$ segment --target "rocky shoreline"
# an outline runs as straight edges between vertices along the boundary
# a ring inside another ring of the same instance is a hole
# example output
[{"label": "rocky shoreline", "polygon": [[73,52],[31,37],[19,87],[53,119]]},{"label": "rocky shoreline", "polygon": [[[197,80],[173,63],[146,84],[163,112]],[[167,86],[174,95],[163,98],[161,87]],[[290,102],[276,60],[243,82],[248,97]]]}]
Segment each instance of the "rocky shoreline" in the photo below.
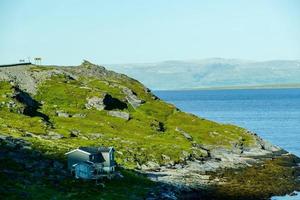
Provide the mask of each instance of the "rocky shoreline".
[{"label": "rocky shoreline", "polygon": [[144,173],[150,179],[161,184],[157,189],[160,192],[152,192],[147,199],[151,200],[155,199],[226,199],[230,200],[237,199],[268,199],[275,195],[280,195],[293,194],[293,191],[300,191],[300,158],[270,144],[269,148],[253,149],[249,152],[243,152],[243,154],[237,154],[221,149],[213,150],[211,158],[204,160],[189,160],[182,164],[171,167],[162,166],[154,170],[138,171]]},{"label": "rocky shoreline", "polygon": [[[180,199],[269,199],[271,196],[291,194],[295,191],[300,191],[300,158],[294,155],[288,153],[281,149],[258,156],[234,155],[223,150],[216,151],[219,153],[212,153],[216,157],[205,160],[188,160],[182,164],[177,164],[172,167],[161,166],[155,170],[137,170],[138,174],[145,176],[158,184],[148,194],[146,200],[165,199],[173,200]],[[33,150],[30,143],[24,140],[9,136],[1,135],[0,138],[1,143],[7,149],[7,153],[4,152],[0,155],[3,160],[7,154],[18,163],[22,163],[27,170],[32,171],[32,176],[37,178],[44,177],[44,170],[47,169],[47,176],[50,181],[54,181],[58,184],[59,180],[63,180],[69,176],[60,161],[44,158],[45,163],[36,161],[42,157],[41,153]],[[15,172],[6,170],[1,173],[9,174]]]},{"label": "rocky shoreline", "polygon": [[[152,180],[163,184],[158,189],[159,192],[152,192],[148,198],[149,200],[156,199],[208,199],[214,199],[219,200],[223,199],[234,200],[239,199],[243,200],[247,199],[251,200],[258,199],[269,199],[275,195],[281,196],[288,195],[300,190],[300,159],[296,156],[292,154],[280,152],[275,153],[277,154],[271,154],[257,158],[255,163],[250,166],[245,166],[239,165],[233,168],[226,168],[222,167],[216,168],[210,171],[205,171],[201,170],[201,163],[195,162],[190,162],[181,169],[163,169],[159,172],[146,172],[147,176]],[[210,164],[217,166],[211,161]]]}]

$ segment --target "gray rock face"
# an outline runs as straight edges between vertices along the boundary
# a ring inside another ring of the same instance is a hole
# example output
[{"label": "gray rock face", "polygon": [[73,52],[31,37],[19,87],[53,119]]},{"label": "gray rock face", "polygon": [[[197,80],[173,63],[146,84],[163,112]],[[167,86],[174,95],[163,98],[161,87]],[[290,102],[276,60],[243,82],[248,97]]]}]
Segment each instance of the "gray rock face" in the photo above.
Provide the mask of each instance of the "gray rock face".
[{"label": "gray rock face", "polygon": [[158,163],[151,161],[149,161],[145,164],[141,165],[141,169],[147,171],[156,171],[160,169],[160,165]]},{"label": "gray rock face", "polygon": [[21,136],[26,137],[40,138],[40,136],[30,132],[24,132],[26,133]]},{"label": "gray rock face", "polygon": [[46,70],[36,72],[36,71],[30,69],[35,65],[27,65],[25,66],[3,67],[0,70],[0,80],[4,80],[9,81],[14,85],[16,85],[20,87],[20,89],[31,94],[36,94],[37,90],[37,85],[53,75],[64,75],[70,79],[76,79],[76,76],[73,75],[66,71],[59,69],[54,69],[50,68]]},{"label": "gray rock face", "polygon": [[55,140],[64,138],[64,136],[60,134],[54,132],[50,132],[46,135],[41,136],[42,138],[47,139]]},{"label": "gray rock face", "polygon": [[268,151],[274,152],[275,151],[279,151],[280,149],[280,148],[274,145],[267,141],[262,139],[259,137],[257,137],[257,141],[260,146],[261,144],[262,149]]},{"label": "gray rock face", "polygon": [[92,97],[89,99],[87,99],[87,103],[85,105],[86,108],[89,109],[94,108],[100,111],[103,110],[104,110],[105,106],[103,100],[105,98],[97,97]]},{"label": "gray rock face", "polygon": [[248,148],[244,148],[243,150],[243,154],[250,155],[248,156],[255,155],[263,155],[273,153],[273,152],[284,151],[284,150],[276,146],[261,138],[255,133],[248,131],[247,130],[247,134],[250,134],[254,136],[255,138],[255,146],[257,147]]},{"label": "gray rock face", "polygon": [[187,139],[191,141],[193,140],[192,135],[191,137],[188,133],[177,127],[176,127],[175,131],[179,132],[180,133]]},{"label": "gray rock face", "polygon": [[103,134],[99,133],[91,133],[91,135],[90,133],[88,137],[91,139],[98,139],[103,137]]},{"label": "gray rock face", "polygon": [[108,114],[112,116],[121,118],[127,120],[131,119],[130,118],[130,117],[129,113],[120,111],[109,111]]},{"label": "gray rock face", "polygon": [[136,95],[131,89],[124,87],[122,90],[125,95],[126,95],[126,99],[129,104],[134,108],[136,108],[140,106],[141,104],[145,103],[145,101],[138,98]]}]

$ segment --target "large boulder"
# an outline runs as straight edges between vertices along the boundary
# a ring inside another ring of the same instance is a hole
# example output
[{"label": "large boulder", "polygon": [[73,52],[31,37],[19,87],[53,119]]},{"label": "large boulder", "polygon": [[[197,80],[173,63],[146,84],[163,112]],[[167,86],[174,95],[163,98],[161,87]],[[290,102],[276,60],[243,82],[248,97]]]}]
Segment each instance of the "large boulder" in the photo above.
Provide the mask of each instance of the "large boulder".
[{"label": "large boulder", "polygon": [[145,101],[138,98],[134,92],[130,89],[126,87],[125,87],[122,89],[123,93],[127,96],[125,97],[127,101],[133,108],[137,108],[138,107],[142,104],[146,102]]},{"label": "large boulder", "polygon": [[72,116],[70,114],[63,111],[56,111],[56,115],[59,117],[63,117],[68,118]]},{"label": "large boulder", "polygon": [[96,108],[94,109],[100,110],[104,110],[105,106],[103,100],[105,98],[98,97],[94,97],[96,96],[92,97],[88,99],[87,98],[87,103],[85,105],[86,108],[89,109]]},{"label": "large boulder", "polygon": [[192,136],[183,130],[177,127],[176,127],[175,131],[179,132],[180,133],[188,140],[192,141],[193,140]]},{"label": "large boulder", "polygon": [[129,113],[120,111],[109,111],[108,114],[112,116],[121,118],[127,120],[131,119],[130,118],[130,117]]},{"label": "large boulder", "polygon": [[127,108],[127,104],[120,100],[116,98],[115,98],[108,94],[105,94],[101,97],[95,97],[95,96],[88,99],[87,98],[87,102],[84,106],[88,109],[94,108],[98,110],[109,110],[118,109],[122,110]]}]

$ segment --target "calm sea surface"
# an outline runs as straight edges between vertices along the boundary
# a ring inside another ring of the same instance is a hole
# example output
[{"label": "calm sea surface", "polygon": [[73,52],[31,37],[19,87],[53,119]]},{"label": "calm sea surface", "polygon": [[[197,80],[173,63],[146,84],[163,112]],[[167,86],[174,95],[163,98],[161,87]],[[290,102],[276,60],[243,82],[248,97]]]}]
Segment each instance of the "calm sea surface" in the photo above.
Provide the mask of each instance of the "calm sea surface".
[{"label": "calm sea surface", "polygon": [[[204,90],[182,91],[153,91],[157,96],[175,105],[184,111],[189,112],[208,119],[224,123],[229,123],[244,127],[254,132],[255,132],[263,138],[297,155],[300,156],[300,89],[261,89],[257,90]],[[300,198],[299,194],[294,197],[275,197],[272,199],[287,199],[292,200]]]}]

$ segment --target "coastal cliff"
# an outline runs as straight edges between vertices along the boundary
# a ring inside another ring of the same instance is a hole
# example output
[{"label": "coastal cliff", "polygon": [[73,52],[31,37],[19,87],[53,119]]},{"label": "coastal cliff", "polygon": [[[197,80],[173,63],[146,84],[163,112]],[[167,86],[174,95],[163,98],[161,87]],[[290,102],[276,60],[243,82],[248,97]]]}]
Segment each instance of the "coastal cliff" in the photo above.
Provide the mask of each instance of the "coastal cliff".
[{"label": "coastal cliff", "polygon": [[[54,196],[58,199],[75,199],[100,197],[104,199],[145,199],[193,199],[202,197],[202,199],[266,199],[275,194],[282,195],[300,189],[299,178],[299,158],[264,140],[254,133],[233,125],[214,122],[184,112],[153,95],[150,90],[134,79],[108,70],[85,60],[80,66],[43,66],[29,65],[5,67],[0,68],[0,164],[1,175],[0,192],[9,199],[24,197],[30,199],[49,199]],[[103,183],[104,188],[98,188],[91,183],[73,180],[66,170],[64,153],[80,146],[113,146],[116,150],[116,161],[123,178]]]}]

